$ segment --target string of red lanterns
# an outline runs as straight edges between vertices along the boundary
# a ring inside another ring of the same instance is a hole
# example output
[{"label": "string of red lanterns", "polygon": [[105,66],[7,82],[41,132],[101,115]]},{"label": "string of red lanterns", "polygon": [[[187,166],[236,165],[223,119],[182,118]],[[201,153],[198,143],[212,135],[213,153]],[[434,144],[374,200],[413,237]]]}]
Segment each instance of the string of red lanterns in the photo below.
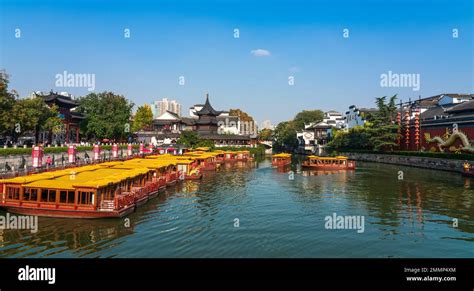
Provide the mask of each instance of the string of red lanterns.
[{"label": "string of red lanterns", "polygon": [[410,139],[410,119],[409,108],[405,113],[405,128],[406,126],[405,133],[405,142],[407,149],[409,149]]},{"label": "string of red lanterns", "polygon": [[401,144],[401,126],[402,128],[401,119],[401,112],[397,112],[396,121],[398,126],[397,131],[397,144],[399,148]]},{"label": "string of red lanterns", "polygon": [[415,114],[415,143],[417,151],[419,149],[420,139],[420,127],[419,116],[419,112],[417,109],[417,112]]}]

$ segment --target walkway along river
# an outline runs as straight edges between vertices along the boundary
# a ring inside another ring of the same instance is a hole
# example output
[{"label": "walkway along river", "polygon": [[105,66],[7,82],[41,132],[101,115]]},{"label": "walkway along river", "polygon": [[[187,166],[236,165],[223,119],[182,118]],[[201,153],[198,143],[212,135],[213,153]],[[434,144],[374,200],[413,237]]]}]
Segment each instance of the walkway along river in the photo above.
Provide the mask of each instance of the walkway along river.
[{"label": "walkway along river", "polygon": [[[474,180],[454,173],[383,164],[358,162],[356,171],[327,173],[303,172],[293,164],[294,176],[271,167],[270,159],[256,162],[240,162],[228,167],[224,164],[217,172],[206,172],[202,181],[187,181],[167,189],[135,212],[121,219],[80,220],[76,219],[39,218],[38,232],[32,233],[28,230],[0,230],[0,257],[267,257],[462,257],[474,257],[474,189]],[[326,218],[334,216],[363,216],[364,226],[363,233],[353,229],[331,229],[326,227]]]}]

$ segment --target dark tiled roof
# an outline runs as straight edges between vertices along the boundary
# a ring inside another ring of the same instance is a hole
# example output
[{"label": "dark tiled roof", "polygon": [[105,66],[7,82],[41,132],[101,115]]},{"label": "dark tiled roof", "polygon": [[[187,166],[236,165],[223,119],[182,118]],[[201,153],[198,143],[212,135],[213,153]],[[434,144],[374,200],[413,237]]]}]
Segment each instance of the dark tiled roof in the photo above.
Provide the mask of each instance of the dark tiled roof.
[{"label": "dark tiled roof", "polygon": [[200,138],[204,139],[217,140],[249,140],[251,139],[250,136],[245,135],[241,135],[223,134],[199,134]]},{"label": "dark tiled roof", "polygon": [[136,133],[138,137],[156,137],[157,139],[172,138],[177,138],[181,135],[178,133],[174,133],[168,132],[170,133],[164,133],[153,131],[138,131]]},{"label": "dark tiled roof", "polygon": [[204,125],[210,124],[217,125],[218,122],[217,119],[197,119],[199,120],[195,120],[195,124]]},{"label": "dark tiled roof", "polygon": [[442,93],[444,94],[440,94],[433,96],[416,100],[413,101],[417,103],[417,104],[423,107],[432,106],[437,105],[440,99],[446,96],[453,97],[451,98],[470,99],[474,99],[474,94],[469,94],[449,93]]},{"label": "dark tiled roof", "polygon": [[447,112],[451,114],[452,113],[457,113],[469,111],[474,111],[474,100],[470,100],[472,101],[468,101],[457,104],[448,109]]},{"label": "dark tiled roof", "polygon": [[438,116],[447,115],[446,111],[446,107],[436,106],[434,106],[427,109],[427,110],[420,114],[420,118],[421,120],[432,119],[435,117],[433,116]]},{"label": "dark tiled roof", "polygon": [[170,124],[179,123],[181,122],[181,120],[169,119],[154,119],[153,122],[153,124],[158,125],[166,125]]},{"label": "dark tiled roof", "polygon": [[71,117],[74,119],[81,119],[79,120],[85,119],[85,117],[83,113],[72,111],[70,111]]},{"label": "dark tiled roof", "polygon": [[206,97],[206,101],[202,109],[201,110],[196,112],[196,113],[198,116],[205,115],[217,116],[221,114],[223,112],[215,110],[211,105],[209,101],[208,94]]},{"label": "dark tiled roof", "polygon": [[194,125],[196,123],[196,119],[194,118],[184,117],[182,118],[181,119],[181,120],[184,124],[189,125]]},{"label": "dark tiled roof", "polygon": [[451,93],[447,93],[445,94],[440,94],[444,97],[445,96],[453,97],[453,98],[470,99],[474,99],[474,94],[460,94],[456,93],[452,94]]},{"label": "dark tiled roof", "polygon": [[64,96],[53,92],[52,90],[48,95],[44,95],[36,94],[35,92],[35,96],[42,98],[46,103],[54,103],[64,107],[68,107],[71,108],[76,107],[80,104],[77,101],[68,96]]}]

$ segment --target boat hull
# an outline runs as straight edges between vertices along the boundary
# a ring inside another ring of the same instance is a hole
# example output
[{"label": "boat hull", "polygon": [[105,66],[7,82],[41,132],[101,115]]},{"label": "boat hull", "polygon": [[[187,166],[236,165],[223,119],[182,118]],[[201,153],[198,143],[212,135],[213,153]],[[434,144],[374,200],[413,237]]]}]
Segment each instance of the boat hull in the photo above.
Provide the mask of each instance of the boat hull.
[{"label": "boat hull", "polygon": [[185,176],[185,180],[198,180],[202,179],[202,174],[198,174],[200,175],[187,175]]},{"label": "boat hull", "polygon": [[291,161],[286,161],[288,162],[277,162],[279,163],[272,162],[272,166],[275,167],[282,167],[289,166],[291,163]]},{"label": "boat hull", "polygon": [[68,218],[89,219],[112,218],[119,218],[127,215],[131,213],[135,210],[135,204],[123,208],[119,210],[108,211],[86,210],[68,210],[48,209],[32,208],[28,207],[6,206],[1,206],[6,210],[11,213],[23,215],[29,215],[46,217],[59,218]]},{"label": "boat hull", "polygon": [[328,165],[307,165],[303,164],[302,167],[303,169],[320,170],[355,170],[355,164],[351,166],[345,165],[347,166]]}]

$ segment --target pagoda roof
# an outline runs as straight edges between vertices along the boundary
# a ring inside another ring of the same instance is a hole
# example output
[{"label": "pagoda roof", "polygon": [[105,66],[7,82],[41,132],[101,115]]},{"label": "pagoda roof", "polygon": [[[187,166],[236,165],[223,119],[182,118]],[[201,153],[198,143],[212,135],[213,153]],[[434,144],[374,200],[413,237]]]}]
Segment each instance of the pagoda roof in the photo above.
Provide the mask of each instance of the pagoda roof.
[{"label": "pagoda roof", "polygon": [[80,104],[77,101],[68,96],[61,95],[52,91],[47,95],[43,95],[35,93],[35,96],[41,98],[48,104],[54,103],[61,107],[72,108],[76,107]]},{"label": "pagoda roof", "polygon": [[77,120],[81,120],[85,119],[85,115],[83,113],[74,111],[69,112],[71,113],[71,118]]},{"label": "pagoda roof", "polygon": [[210,96],[206,95],[206,101],[202,109],[201,110],[196,112],[196,113],[198,116],[205,115],[217,116],[221,114],[222,112],[223,111],[218,111],[214,109],[211,105],[209,101],[209,97]]}]

